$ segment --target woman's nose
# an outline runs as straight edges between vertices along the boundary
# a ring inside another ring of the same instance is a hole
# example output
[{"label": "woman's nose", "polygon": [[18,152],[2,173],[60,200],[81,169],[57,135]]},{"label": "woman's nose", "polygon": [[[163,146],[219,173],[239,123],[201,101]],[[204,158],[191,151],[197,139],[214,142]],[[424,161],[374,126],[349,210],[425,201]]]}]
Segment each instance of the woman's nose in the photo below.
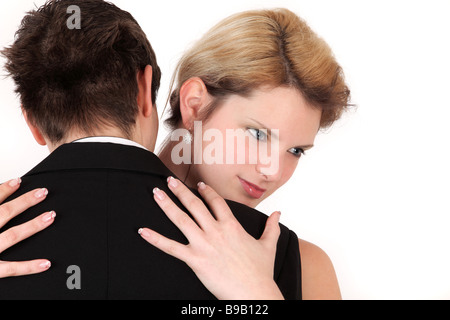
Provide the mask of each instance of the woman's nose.
[{"label": "woman's nose", "polygon": [[256,164],[255,168],[258,174],[259,174],[267,181],[277,181],[282,178],[281,177],[281,160],[280,162],[278,158],[278,161],[272,161],[268,164],[267,165],[263,164],[260,163]]}]

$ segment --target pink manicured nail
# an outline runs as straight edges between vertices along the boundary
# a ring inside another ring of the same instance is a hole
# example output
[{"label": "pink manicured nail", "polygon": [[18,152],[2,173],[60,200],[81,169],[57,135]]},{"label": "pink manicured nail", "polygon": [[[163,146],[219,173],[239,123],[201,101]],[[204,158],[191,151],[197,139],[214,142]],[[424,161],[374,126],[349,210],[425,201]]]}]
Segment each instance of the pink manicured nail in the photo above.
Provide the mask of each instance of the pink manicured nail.
[{"label": "pink manicured nail", "polygon": [[39,268],[46,269],[50,268],[51,264],[51,262],[49,261],[45,261],[47,262],[44,262],[39,265],[41,267]]},{"label": "pink manicured nail", "polygon": [[56,217],[56,213],[53,211],[50,212],[46,214],[42,217],[43,222],[48,222]]},{"label": "pink manicured nail", "polygon": [[48,195],[48,190],[44,188],[39,190],[34,194],[36,198],[41,198],[47,195]]},{"label": "pink manicured nail", "polygon": [[19,178],[12,180],[8,183],[11,188],[13,188],[20,184],[21,183],[21,179]]},{"label": "pink manicured nail", "polygon": [[165,199],[165,197],[161,190],[158,188],[154,188],[153,191],[154,195],[161,201]]},{"label": "pink manicured nail", "polygon": [[178,186],[178,182],[172,177],[170,177],[166,180],[168,181],[168,185],[173,188],[176,188]]},{"label": "pink manicured nail", "polygon": [[149,234],[147,230],[143,228],[140,228],[138,231],[139,234],[143,237],[147,237]]},{"label": "pink manicured nail", "polygon": [[205,183],[203,182],[199,182],[197,185],[199,189],[204,190],[206,187]]}]

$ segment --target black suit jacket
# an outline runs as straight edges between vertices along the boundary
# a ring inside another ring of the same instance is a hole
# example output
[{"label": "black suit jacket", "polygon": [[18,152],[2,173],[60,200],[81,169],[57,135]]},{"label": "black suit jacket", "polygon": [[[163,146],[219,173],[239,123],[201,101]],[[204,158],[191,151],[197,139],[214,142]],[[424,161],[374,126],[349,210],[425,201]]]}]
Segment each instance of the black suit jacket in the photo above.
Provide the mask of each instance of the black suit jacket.
[{"label": "black suit jacket", "polygon": [[[50,193],[45,201],[15,218],[0,230],[4,230],[27,221],[46,211],[55,210],[57,215],[54,225],[0,254],[0,259],[6,261],[20,261],[47,257],[52,263],[52,267],[44,273],[29,276],[0,279],[0,299],[214,299],[213,295],[205,288],[192,271],[185,263],[160,251],[143,240],[137,232],[140,227],[149,227],[172,239],[186,243],[186,239],[153,200],[152,189],[157,187],[172,195],[165,182],[168,176],[173,175],[154,154],[136,147],[107,143],[72,143],[61,146],[22,178],[22,185],[14,198],[35,188],[47,187]],[[300,257],[297,235],[282,225],[275,265],[275,279],[286,299],[301,299]],[[243,205],[229,201],[230,208],[246,230],[256,238],[260,237],[264,229],[267,216]],[[71,288],[74,284],[79,284],[81,289]],[[179,201],[172,196],[175,202],[183,208]],[[75,272],[69,266],[80,268]]]}]

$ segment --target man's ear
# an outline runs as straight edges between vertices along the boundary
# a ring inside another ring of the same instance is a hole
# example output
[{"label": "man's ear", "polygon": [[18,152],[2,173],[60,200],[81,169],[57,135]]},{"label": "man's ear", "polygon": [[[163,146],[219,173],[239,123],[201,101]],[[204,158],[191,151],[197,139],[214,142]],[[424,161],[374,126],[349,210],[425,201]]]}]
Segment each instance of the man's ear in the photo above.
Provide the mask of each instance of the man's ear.
[{"label": "man's ear", "polygon": [[47,143],[43,135],[39,129],[29,120],[27,113],[22,106],[22,112],[26,122],[34,138],[38,144],[43,146],[47,145]]},{"label": "man's ear", "polygon": [[153,103],[152,100],[152,67],[149,65],[147,65],[144,70],[138,71],[137,76],[138,88],[139,90],[137,98],[137,102],[140,112],[146,117],[150,117],[152,114]]},{"label": "man's ear", "polygon": [[184,127],[189,130],[192,129],[195,120],[197,120],[201,109],[210,103],[211,99],[209,95],[206,87],[203,81],[199,77],[195,77],[189,79],[184,83],[180,89],[180,110]]}]

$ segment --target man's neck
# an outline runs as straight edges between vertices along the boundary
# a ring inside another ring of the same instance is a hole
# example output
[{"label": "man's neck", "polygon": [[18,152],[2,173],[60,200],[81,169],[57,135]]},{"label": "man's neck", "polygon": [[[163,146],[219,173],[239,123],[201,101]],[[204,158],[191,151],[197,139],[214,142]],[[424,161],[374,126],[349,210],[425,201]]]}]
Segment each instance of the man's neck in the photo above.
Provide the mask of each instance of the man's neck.
[{"label": "man's neck", "polygon": [[47,140],[47,145],[50,153],[57,149],[61,145],[69,143],[86,138],[97,137],[113,137],[125,139],[132,141],[138,144],[142,145],[141,139],[137,139],[134,137],[127,137],[119,130],[112,128],[108,128],[110,129],[100,130],[91,134],[81,133],[73,133],[68,135],[61,141],[55,144],[54,144]]},{"label": "man's neck", "polygon": [[108,143],[124,145],[137,147],[145,150],[150,151],[149,150],[140,144],[134,141],[128,139],[116,137],[102,137],[96,136],[94,137],[88,137],[73,141],[72,143]]}]

